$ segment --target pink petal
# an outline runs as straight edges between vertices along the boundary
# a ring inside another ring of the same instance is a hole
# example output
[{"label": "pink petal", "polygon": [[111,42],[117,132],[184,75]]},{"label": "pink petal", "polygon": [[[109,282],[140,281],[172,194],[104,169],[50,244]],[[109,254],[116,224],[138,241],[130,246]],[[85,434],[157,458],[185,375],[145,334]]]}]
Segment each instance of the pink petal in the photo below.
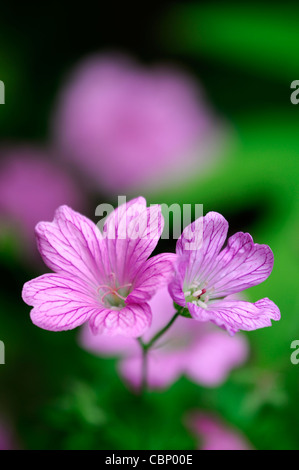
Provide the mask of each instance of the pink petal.
[{"label": "pink petal", "polygon": [[109,336],[101,334],[95,334],[93,333],[89,324],[83,325],[79,339],[80,345],[85,349],[93,353],[108,357],[121,356],[125,355],[128,356],[140,353],[140,346],[135,338],[124,336],[123,335]]},{"label": "pink petal", "polygon": [[[119,335],[115,336],[106,336],[102,334],[93,334],[89,325],[83,325],[79,339],[81,346],[90,351],[102,355],[112,357],[121,355],[130,356],[135,355],[139,356],[141,351],[140,346],[135,338],[128,337]],[[143,340],[147,342],[163,327],[166,325],[175,312],[172,300],[167,291],[167,287],[160,289],[149,302],[150,307],[153,313],[151,326],[146,330],[143,336]]]},{"label": "pink petal", "polygon": [[227,246],[219,255],[207,279],[209,285],[214,288],[213,297],[223,297],[243,290],[260,283],[269,277],[273,267],[274,258],[270,247],[266,245],[254,244],[250,234],[239,232],[229,238]]},{"label": "pink petal", "polygon": [[208,306],[208,309],[203,309],[191,303],[188,303],[188,308],[193,318],[199,321],[211,321],[221,327],[225,328],[232,334],[240,330],[250,331],[268,326],[271,326],[271,319],[276,320],[280,320],[280,313],[278,307],[270,300],[265,298],[253,303],[242,301],[236,301],[226,300],[216,301]]},{"label": "pink petal", "polygon": [[174,274],[174,262],[176,258],[176,254],[166,253],[162,253],[147,260],[137,272],[135,280],[133,280],[134,289],[127,298],[126,302],[131,303],[149,300],[158,289],[166,285],[172,278]]},{"label": "pink petal", "polygon": [[228,223],[222,215],[215,212],[209,212],[205,217],[201,217],[185,228],[180,238],[177,243],[177,247],[176,251],[181,260],[179,268],[185,267],[185,272],[184,281],[187,286],[191,284],[194,280],[199,283],[205,279],[219,252],[223,245],[227,235],[228,227]]},{"label": "pink petal", "polygon": [[[161,389],[167,387],[178,379],[182,373],[182,357],[179,353],[175,354],[160,354],[158,350],[154,350],[149,352],[147,360],[147,384],[150,389]],[[142,370],[142,358],[140,353],[138,357],[133,357],[122,360],[119,365],[119,369],[121,374],[125,379],[134,389],[138,390],[141,386]]]},{"label": "pink petal", "polygon": [[174,302],[181,306],[185,307],[186,306],[186,302],[185,295],[183,290],[184,278],[179,275],[178,270],[175,277],[168,286],[169,292]]},{"label": "pink petal", "polygon": [[97,311],[97,307],[96,303],[88,289],[79,279],[75,278],[72,279],[64,275],[52,274],[45,274],[26,283],[23,288],[22,295],[23,300],[29,305],[34,307],[31,311],[31,319],[34,324],[46,330],[58,331],[72,329],[82,324],[87,320]]},{"label": "pink petal", "polygon": [[207,413],[203,413],[193,412],[195,413],[189,417],[189,426],[200,438],[201,443],[199,448],[202,450],[250,450],[253,448],[241,432],[229,427],[223,423],[217,418]]},{"label": "pink petal", "polygon": [[112,336],[121,335],[132,337],[138,337],[142,335],[151,324],[152,313],[150,307],[146,302],[142,304],[130,304],[120,309],[106,308],[99,309],[99,311],[90,319],[90,325],[94,334],[104,334]]},{"label": "pink petal", "polygon": [[96,287],[100,281],[105,278],[107,270],[109,273],[109,267],[104,243],[100,231],[97,226],[85,217],[66,206],[61,206],[56,210],[53,222],[40,222],[36,227],[37,242],[39,250],[45,262],[49,268],[59,273],[67,273],[80,278]]},{"label": "pink petal", "polygon": [[214,386],[224,382],[231,370],[240,365],[245,361],[248,355],[248,344],[245,337],[241,335],[231,337],[221,330],[207,332],[200,336],[193,346],[191,345],[190,349],[186,357],[185,370],[187,375],[195,381],[206,386]]},{"label": "pink petal", "polygon": [[119,207],[109,215],[103,228],[103,234],[106,240],[108,253],[112,270],[115,272],[120,283],[131,282],[135,277],[138,270],[150,255],[156,246],[163,230],[164,221],[161,212],[161,207],[157,205],[153,206],[147,208],[145,199],[140,197],[129,202]]}]

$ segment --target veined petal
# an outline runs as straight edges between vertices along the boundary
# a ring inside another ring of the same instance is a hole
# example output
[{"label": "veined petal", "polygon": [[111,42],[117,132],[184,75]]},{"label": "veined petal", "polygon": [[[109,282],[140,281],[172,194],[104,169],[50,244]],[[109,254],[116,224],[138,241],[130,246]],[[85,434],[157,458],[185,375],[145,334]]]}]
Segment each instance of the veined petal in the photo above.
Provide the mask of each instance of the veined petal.
[{"label": "veined petal", "polygon": [[211,321],[217,325],[226,329],[231,335],[240,330],[249,331],[269,326],[271,326],[271,320],[280,320],[280,313],[278,307],[270,300],[265,298],[253,303],[244,301],[232,300],[226,300],[216,301],[210,304],[206,310],[192,303],[188,303],[188,308],[193,318],[199,321]]},{"label": "veined petal", "polygon": [[183,283],[181,279],[177,276],[176,276],[173,281],[169,284],[168,288],[170,296],[171,296],[175,303],[184,307],[186,306],[186,302],[185,297],[183,290]]},{"label": "veined petal", "polygon": [[150,327],[152,315],[150,307],[146,302],[142,304],[131,304],[119,309],[101,308],[90,320],[90,325],[94,334],[104,334],[112,336],[121,335],[132,337],[139,337]]},{"label": "veined petal", "polygon": [[216,212],[209,212],[206,216],[201,217],[185,228],[177,243],[176,253],[181,257],[181,263],[185,264],[186,268],[185,284],[188,285],[195,280],[198,283],[205,280],[205,277],[223,245],[227,235],[228,227],[228,223],[222,215]]},{"label": "veined petal", "polygon": [[127,233],[127,224],[130,220],[137,216],[146,209],[146,202],[145,198],[141,197],[137,197],[119,206],[112,212],[108,215],[104,224],[103,231],[105,238],[109,239],[113,239],[120,238],[126,239]]},{"label": "veined petal", "polygon": [[57,209],[53,222],[40,222],[36,227],[36,231],[38,247],[44,261],[50,269],[58,273],[67,273],[80,278],[85,281],[95,286],[105,277],[108,269],[106,248],[100,231],[94,223],[85,217],[66,206],[62,206]]},{"label": "veined petal", "polygon": [[134,280],[133,281],[134,289],[127,298],[125,302],[132,303],[149,300],[155,293],[158,289],[170,282],[174,274],[174,263],[176,259],[176,255],[171,253],[162,253],[151,258],[144,262],[142,266],[138,271]]},{"label": "veined petal", "polygon": [[163,230],[164,220],[161,211],[161,207],[158,205],[146,207],[146,202],[144,198],[137,198],[121,206],[110,214],[105,223],[103,229],[103,234],[106,241],[108,254],[110,261],[111,271],[115,272],[120,283],[124,283],[132,280],[140,267],[148,258],[156,246]]},{"label": "veined petal", "polygon": [[267,279],[272,271],[274,259],[273,254],[269,246],[265,245],[255,244],[254,243],[250,234],[239,232],[229,238],[227,247],[220,253],[215,262],[213,268],[209,274],[206,281],[213,290],[212,297],[223,297],[243,290],[260,283]]},{"label": "veined petal", "polygon": [[86,286],[77,278],[71,278],[64,275],[56,274],[45,274],[26,283],[23,288],[22,295],[23,300],[29,305],[34,307],[31,311],[31,319],[34,324],[46,330],[57,331],[72,329],[82,324],[92,316],[97,310],[97,305],[91,293]]}]

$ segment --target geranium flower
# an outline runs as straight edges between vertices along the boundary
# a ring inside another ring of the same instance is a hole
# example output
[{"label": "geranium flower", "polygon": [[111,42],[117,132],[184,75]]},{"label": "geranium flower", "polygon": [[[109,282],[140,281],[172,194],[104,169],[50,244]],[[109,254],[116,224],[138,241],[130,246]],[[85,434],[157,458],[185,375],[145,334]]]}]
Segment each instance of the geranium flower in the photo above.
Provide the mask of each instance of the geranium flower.
[{"label": "geranium flower", "polygon": [[47,150],[25,145],[14,146],[0,149],[1,160],[0,171],[0,219],[4,226],[11,228],[22,241],[22,248],[27,245],[29,249],[35,245],[34,234],[34,228],[38,221],[53,217],[55,209],[62,204],[70,205],[77,210],[82,210],[86,203],[84,196],[78,192],[76,181],[58,164],[53,162],[52,157]]},{"label": "geranium flower", "polygon": [[172,297],[177,304],[187,308],[194,319],[200,321],[210,321],[226,329],[232,334],[240,330],[253,330],[271,325],[271,319],[280,320],[280,313],[278,308],[269,298],[264,298],[254,303],[241,300],[232,300],[228,296],[260,283],[267,279],[273,268],[273,254],[268,245],[255,244],[250,234],[239,232],[229,238],[226,247],[221,250],[227,237],[228,223],[223,216],[215,212],[209,212],[205,217],[201,217],[185,228],[177,243],[176,251],[177,255],[177,266],[175,279],[171,282],[169,287]]},{"label": "geranium flower", "polygon": [[7,422],[7,421],[2,419],[1,417],[0,426],[0,450],[17,450],[18,446],[13,432],[12,431],[11,427]]},{"label": "geranium flower", "polygon": [[76,164],[96,187],[114,193],[144,190],[145,185],[161,184],[165,185],[165,181],[174,178],[181,180],[183,173],[187,176],[194,173],[194,168],[200,165],[201,173],[210,162],[212,154],[215,150],[215,143],[222,139],[223,130],[207,103],[200,85],[184,72],[168,66],[142,67],[129,58],[120,54],[94,55],[83,60],[72,72],[60,94],[53,118],[53,140],[63,157]]},{"label": "geranium flower", "polygon": [[[179,317],[166,333],[159,339],[153,348],[148,351],[147,360],[147,386],[151,389],[162,389],[170,385],[183,375],[187,376],[193,381],[202,385],[211,387],[220,384],[225,380],[232,369],[241,365],[246,359],[248,355],[248,344],[245,337],[241,334],[231,338],[223,331],[211,324],[196,323],[187,318]],[[105,357],[120,357],[118,366],[121,375],[133,389],[139,390],[142,378],[142,352],[139,344],[132,338],[117,336],[111,338],[92,334],[88,325],[84,325],[79,338],[81,346],[95,354]],[[144,334],[141,339],[146,343],[168,322],[175,312],[172,300],[166,287],[159,290],[149,302],[153,315],[153,321],[151,326]]]},{"label": "geranium flower", "polygon": [[168,282],[173,271],[174,254],[165,253],[148,259],[156,245],[163,229],[163,219],[159,205],[147,207],[144,198],[137,198],[121,206],[109,215],[104,225],[103,233],[88,219],[66,206],[62,206],[57,209],[53,222],[40,222],[36,228],[38,248],[45,262],[55,273],[43,275],[26,283],[22,295],[25,302],[34,307],[31,312],[31,318],[34,324],[44,329],[56,331],[72,329],[88,321],[93,331],[110,335],[122,334],[127,336],[138,337],[150,326],[152,314],[148,301],[160,286]]},{"label": "geranium flower", "polygon": [[187,426],[199,439],[199,450],[252,450],[252,446],[248,441],[248,440],[239,430],[231,428],[225,424],[217,417],[208,413],[195,411],[187,418]]}]

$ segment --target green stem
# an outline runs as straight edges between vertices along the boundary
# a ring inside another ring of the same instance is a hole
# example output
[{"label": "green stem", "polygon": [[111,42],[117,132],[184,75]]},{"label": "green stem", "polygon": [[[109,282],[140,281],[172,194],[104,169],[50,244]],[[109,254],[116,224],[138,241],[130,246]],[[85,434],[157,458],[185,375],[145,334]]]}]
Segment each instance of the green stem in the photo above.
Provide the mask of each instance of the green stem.
[{"label": "green stem", "polygon": [[139,343],[141,347],[142,351],[142,371],[141,380],[140,391],[140,395],[143,395],[146,390],[147,386],[147,379],[146,381],[147,373],[147,350],[143,341],[141,337],[140,337],[136,339]]},{"label": "green stem", "polygon": [[144,343],[141,337],[137,338],[138,341],[142,349],[142,377],[140,390],[140,394],[142,394],[146,391],[147,385],[147,354],[149,350],[164,333],[169,329],[181,312],[178,310],[166,325],[159,331],[158,331],[148,343]]},{"label": "green stem", "polygon": [[165,327],[164,327],[158,332],[154,336],[148,343],[144,344],[144,347],[148,350],[152,347],[155,342],[169,329],[176,319],[180,314],[180,313],[178,310],[171,319],[166,325]]}]

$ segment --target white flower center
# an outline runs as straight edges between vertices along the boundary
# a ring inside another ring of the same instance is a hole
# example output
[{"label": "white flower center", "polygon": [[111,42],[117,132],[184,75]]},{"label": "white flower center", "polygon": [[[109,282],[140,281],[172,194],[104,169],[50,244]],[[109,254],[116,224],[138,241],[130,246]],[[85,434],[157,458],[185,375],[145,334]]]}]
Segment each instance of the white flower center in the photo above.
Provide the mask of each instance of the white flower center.
[{"label": "white flower center", "polygon": [[193,284],[189,287],[189,289],[185,291],[184,292],[186,302],[195,304],[196,305],[202,308],[207,309],[207,303],[209,299],[209,295],[207,293],[206,289],[197,285]]}]

